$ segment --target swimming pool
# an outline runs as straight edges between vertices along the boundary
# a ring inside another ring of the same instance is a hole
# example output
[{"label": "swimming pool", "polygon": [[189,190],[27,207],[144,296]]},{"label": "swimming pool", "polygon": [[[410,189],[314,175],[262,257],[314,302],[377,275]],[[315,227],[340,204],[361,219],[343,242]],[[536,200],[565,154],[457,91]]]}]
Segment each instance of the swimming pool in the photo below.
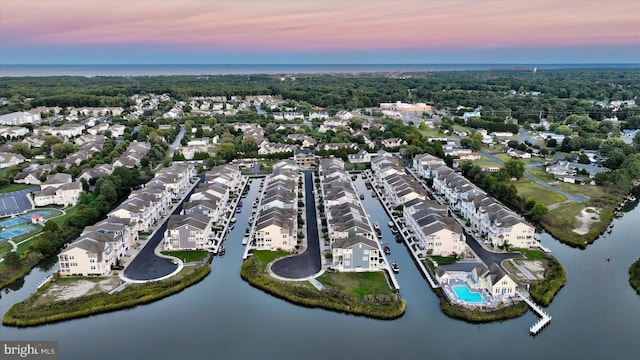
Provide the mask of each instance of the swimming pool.
[{"label": "swimming pool", "polygon": [[468,287],[464,285],[457,285],[452,287],[452,289],[458,298],[463,301],[469,303],[485,303],[485,301],[482,297],[480,293],[470,291]]}]

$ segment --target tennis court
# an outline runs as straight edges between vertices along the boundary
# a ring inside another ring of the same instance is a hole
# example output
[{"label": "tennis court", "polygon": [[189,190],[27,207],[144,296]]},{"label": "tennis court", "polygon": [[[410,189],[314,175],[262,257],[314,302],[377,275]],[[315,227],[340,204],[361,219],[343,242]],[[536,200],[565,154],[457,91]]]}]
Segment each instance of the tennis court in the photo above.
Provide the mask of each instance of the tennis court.
[{"label": "tennis court", "polygon": [[31,223],[33,216],[39,215],[45,218],[50,218],[62,214],[62,211],[53,209],[43,209],[29,212],[24,214],[0,221],[0,228],[7,228],[22,224]]},{"label": "tennis court", "polygon": [[38,231],[39,227],[32,225],[18,225],[0,232],[0,241],[1,241],[18,237],[34,232]]}]

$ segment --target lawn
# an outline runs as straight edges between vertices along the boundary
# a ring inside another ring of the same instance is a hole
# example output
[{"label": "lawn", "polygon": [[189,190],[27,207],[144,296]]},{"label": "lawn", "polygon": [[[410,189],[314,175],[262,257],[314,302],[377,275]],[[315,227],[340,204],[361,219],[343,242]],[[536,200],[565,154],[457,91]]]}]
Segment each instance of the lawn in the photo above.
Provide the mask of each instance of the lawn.
[{"label": "lawn", "polygon": [[193,262],[200,261],[206,258],[209,252],[205,250],[185,250],[181,251],[164,251],[160,252],[164,255],[171,256],[181,259],[185,262]]},{"label": "lawn", "polygon": [[274,251],[258,250],[253,252],[253,256],[256,261],[256,266],[261,269],[265,268],[268,263],[278,258],[285,256],[290,255],[290,253],[283,251]]},{"label": "lawn", "polygon": [[326,287],[333,287],[350,296],[357,299],[362,299],[365,295],[374,294],[384,294],[389,295],[394,293],[389,286],[383,272],[347,272],[343,273],[333,272],[326,272],[316,279]]},{"label": "lawn", "polygon": [[547,259],[547,255],[543,252],[539,250],[526,249],[522,248],[515,248],[514,247],[513,252],[519,252],[523,254],[528,260],[542,260]]},{"label": "lawn", "polygon": [[423,130],[419,130],[419,132],[423,135],[427,137],[446,137],[448,136],[438,131],[440,130],[437,129],[425,129]]},{"label": "lawn", "polygon": [[560,194],[554,191],[550,191],[541,185],[527,178],[524,178],[513,184],[517,187],[518,195],[525,199],[525,200],[530,198],[534,200],[538,203],[548,206],[555,203],[562,202],[566,200],[566,198]]},{"label": "lawn", "polygon": [[[542,159],[535,157],[531,157],[533,158],[525,159],[521,159],[525,165],[530,164],[532,164],[544,162],[544,159]],[[494,154],[496,157],[506,162],[506,161],[511,159],[511,156],[508,155],[504,153],[500,153],[498,154]]]},{"label": "lawn", "polygon": [[34,187],[32,186],[34,185],[24,184],[10,184],[1,188],[0,189],[0,193],[5,193],[23,190],[26,189]]},{"label": "lawn", "polygon": [[531,168],[524,170],[527,172],[537,178],[543,181],[548,182],[554,182],[556,181],[553,176],[545,171],[544,167],[540,166],[540,167]]},{"label": "lawn", "polygon": [[573,184],[561,182],[555,186],[559,189],[573,194],[586,196],[592,199],[606,197],[606,193],[604,188],[600,186],[586,185]]},{"label": "lawn", "polygon": [[458,259],[455,257],[432,256],[429,256],[429,257],[440,265],[445,265],[455,263]]},{"label": "lawn", "polygon": [[61,228],[63,228],[67,226],[66,222],[67,218],[77,213],[78,209],[78,205],[64,210],[66,211],[65,215],[63,215],[52,219],[50,220],[54,222]]}]

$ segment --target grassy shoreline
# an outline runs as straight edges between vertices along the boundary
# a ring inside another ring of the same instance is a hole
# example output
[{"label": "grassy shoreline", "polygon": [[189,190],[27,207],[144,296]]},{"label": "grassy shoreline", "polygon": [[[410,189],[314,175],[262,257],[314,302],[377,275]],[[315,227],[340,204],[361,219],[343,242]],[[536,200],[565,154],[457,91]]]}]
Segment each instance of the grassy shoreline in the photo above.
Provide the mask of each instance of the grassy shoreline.
[{"label": "grassy shoreline", "polygon": [[207,262],[202,266],[188,271],[181,277],[176,276],[165,280],[140,284],[131,284],[121,291],[113,294],[102,293],[85,296],[67,300],[56,301],[47,305],[33,306],[40,295],[50,287],[51,283],[47,284],[37,292],[21,302],[13,304],[5,313],[2,320],[5,326],[22,327],[28,327],[58,322],[126,309],[153,302],[177,293],[203,280],[211,271],[211,266]]},{"label": "grassy shoreline", "polygon": [[511,305],[492,310],[482,310],[466,308],[458,305],[452,304],[448,301],[440,288],[434,290],[440,299],[440,308],[444,314],[451,318],[461,320],[472,323],[485,323],[510,319],[519,317],[525,314],[528,310],[528,305],[523,301],[518,301]]},{"label": "grassy shoreline", "polygon": [[256,252],[254,256],[244,261],[240,273],[241,277],[251,285],[269,294],[294,304],[312,308],[322,308],[328,310],[386,320],[396,319],[404,314],[406,305],[404,300],[395,295],[379,294],[368,294],[362,298],[350,296],[336,287],[328,286],[321,291],[303,282],[288,282],[279,280],[272,277],[266,272],[266,264],[270,261],[269,257],[265,259],[256,258]]},{"label": "grassy shoreline", "polygon": [[546,259],[548,268],[545,270],[544,279],[532,282],[530,285],[529,292],[533,300],[540,305],[544,306],[548,306],[566,282],[566,271],[560,262],[555,257],[547,255]]}]

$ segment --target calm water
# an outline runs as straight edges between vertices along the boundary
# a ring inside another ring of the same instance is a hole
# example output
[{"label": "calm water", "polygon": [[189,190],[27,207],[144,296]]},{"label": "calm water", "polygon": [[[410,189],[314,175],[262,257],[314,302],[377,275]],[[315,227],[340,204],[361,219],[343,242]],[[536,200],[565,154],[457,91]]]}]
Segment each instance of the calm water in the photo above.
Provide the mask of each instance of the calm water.
[{"label": "calm water", "polygon": [[8,65],[2,64],[0,68],[0,77],[29,76],[147,76],[172,75],[217,75],[240,74],[276,74],[343,73],[390,72],[456,71],[475,70],[488,70],[492,68],[510,68],[517,66],[536,67],[540,69],[589,68],[639,68],[640,64],[193,64],[137,65]]},{"label": "calm water", "polygon": [[[238,217],[236,228],[228,238],[226,257],[214,259],[212,272],[204,281],[176,295],[155,303],[124,311],[28,329],[0,328],[0,338],[4,340],[59,340],[61,359],[318,359],[401,359],[424,358],[434,354],[443,359],[500,359],[512,354],[519,359],[636,359],[640,319],[640,299],[628,284],[627,267],[640,256],[637,233],[640,210],[636,208],[615,222],[614,233],[582,251],[564,246],[544,234],[543,241],[567,268],[568,282],[547,310],[553,317],[552,323],[536,337],[529,336],[528,329],[538,319],[530,312],[520,318],[499,323],[475,325],[446,318],[440,311],[437,299],[412,262],[404,245],[396,243],[386,225],[387,218],[377,201],[366,192],[364,204],[373,219],[381,224],[384,238],[393,250],[388,259],[397,261],[401,269],[398,275],[402,295],[407,302],[407,312],[402,318],[392,321],[383,321],[299,307],[274,298],[252,288],[240,279],[239,271],[243,249],[241,242],[250,212],[249,206]],[[3,292],[0,309],[3,313],[10,304],[27,296],[47,274],[37,269],[26,278],[22,290]],[[251,203],[258,193],[258,180],[252,184],[246,203]],[[362,180],[357,179],[358,188],[365,189]],[[604,261],[609,255],[612,262]]]}]

